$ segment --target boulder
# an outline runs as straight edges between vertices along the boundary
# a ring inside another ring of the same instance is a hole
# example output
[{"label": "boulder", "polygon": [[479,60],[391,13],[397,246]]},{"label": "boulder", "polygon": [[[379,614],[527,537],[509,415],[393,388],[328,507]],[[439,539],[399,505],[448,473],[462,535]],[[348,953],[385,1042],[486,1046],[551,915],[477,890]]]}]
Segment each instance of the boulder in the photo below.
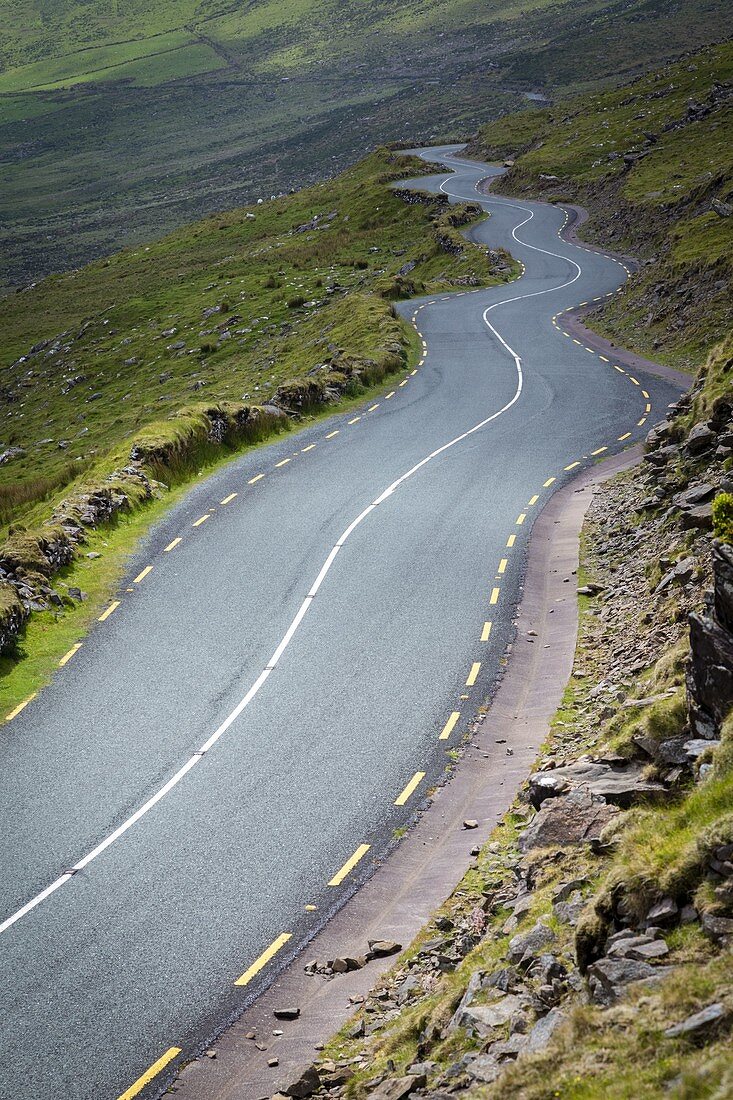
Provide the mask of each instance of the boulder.
[{"label": "boulder", "polygon": [[691,507],[709,500],[715,495],[715,487],[709,483],[698,483],[687,488],[687,489],[673,497],[672,502],[675,506],[682,509]]},{"label": "boulder", "polygon": [[676,1038],[685,1037],[696,1038],[702,1034],[706,1034],[726,1019],[728,1014],[723,1004],[716,1002],[695,1013],[678,1023],[667,1028],[664,1033],[666,1038]]},{"label": "boulder", "polygon": [[685,736],[670,738],[656,744],[655,749],[652,754],[654,758],[666,764],[675,765],[684,765],[688,763],[689,759],[686,748],[689,738]]},{"label": "boulder", "polygon": [[598,839],[603,829],[618,811],[603,800],[584,788],[569,791],[567,795],[545,802],[531,823],[521,834],[519,840],[520,851],[526,852],[539,848],[575,845]]},{"label": "boulder", "polygon": [[369,1094],[371,1100],[402,1100],[418,1088],[424,1088],[427,1083],[427,1079],[424,1075],[409,1075],[402,1077],[389,1079],[381,1083],[374,1092]]},{"label": "boulder", "polygon": [[646,962],[629,959],[616,959],[605,957],[595,962],[589,967],[587,972],[590,998],[593,1003],[604,1005],[611,1005],[621,996],[624,987],[632,983],[661,978],[671,972],[672,967],[655,967]]},{"label": "boulder", "polygon": [[714,915],[709,913],[703,914],[701,922],[704,933],[712,940],[717,943],[727,943],[733,936],[733,919]]},{"label": "boulder", "polygon": [[663,938],[657,939],[644,935],[627,937],[615,943],[608,949],[607,958],[626,958],[634,960],[647,962],[653,959],[663,957],[669,953],[669,947]]},{"label": "boulder", "polygon": [[400,952],[402,949],[402,945],[396,941],[388,940],[368,940],[369,954],[372,958],[386,957]]},{"label": "boulder", "polygon": [[666,465],[671,461],[675,460],[679,457],[680,447],[676,444],[668,444],[660,448],[647,452],[644,456],[644,461],[650,465],[656,467],[661,467]]},{"label": "boulder", "polygon": [[491,1053],[487,1053],[478,1056],[470,1061],[466,1067],[467,1074],[472,1078],[483,1083],[491,1083],[497,1080],[502,1071],[502,1067],[497,1057]]},{"label": "boulder", "polygon": [[715,737],[733,704],[733,635],[710,615],[693,613],[689,617],[691,651],[686,670],[686,678],[690,707],[690,717],[693,734],[704,739]]},{"label": "boulder", "polygon": [[517,995],[508,994],[488,1004],[472,1005],[465,1008],[459,1008],[450,1021],[449,1030],[463,1028],[483,1038],[490,1036],[495,1030],[504,1026],[523,1006],[523,1002]]},{"label": "boulder", "polygon": [[[581,787],[591,794],[625,809],[640,800],[663,796],[667,793],[661,784],[643,778],[643,766],[637,763],[590,761],[579,761],[556,769],[549,773],[537,773],[530,778],[530,799],[535,804],[539,804],[553,793],[558,793],[563,789],[562,784],[577,788]],[[549,789],[544,778],[548,774],[552,776],[552,785]]]},{"label": "boulder", "polygon": [[651,927],[672,925],[677,922],[679,915],[679,908],[673,897],[665,896],[651,907],[646,915],[645,921],[646,925]]},{"label": "boulder", "polygon": [[692,455],[697,455],[702,453],[711,446],[715,439],[715,432],[710,428],[708,424],[702,422],[695,425],[691,430],[684,445],[686,450]]},{"label": "boulder", "polygon": [[714,614],[719,624],[728,631],[733,633],[733,546],[716,540],[713,545],[712,555],[714,586]]},{"label": "boulder", "polygon": [[565,1014],[556,1008],[552,1008],[546,1015],[536,1022],[528,1034],[524,1050],[529,1053],[534,1053],[544,1049],[548,1044],[557,1028],[566,1020]]},{"label": "boulder", "polygon": [[525,965],[532,961],[546,947],[555,941],[556,937],[554,932],[542,922],[538,922],[527,932],[515,935],[509,942],[507,956],[512,964]]},{"label": "boulder", "polygon": [[680,524],[683,529],[712,529],[712,502],[708,502],[693,506],[681,512],[680,520]]},{"label": "boulder", "polygon": [[316,1067],[312,1065],[305,1069],[293,1083],[280,1090],[285,1096],[302,1100],[311,1096],[320,1088],[320,1079],[318,1071]]},{"label": "boulder", "polygon": [[660,593],[673,584],[683,584],[691,579],[696,567],[696,562],[695,558],[690,556],[683,559],[666,571],[655,590],[655,594]]},{"label": "boulder", "polygon": [[711,201],[711,210],[715,212],[718,216],[726,218],[733,216],[733,204],[725,202],[714,197]]}]

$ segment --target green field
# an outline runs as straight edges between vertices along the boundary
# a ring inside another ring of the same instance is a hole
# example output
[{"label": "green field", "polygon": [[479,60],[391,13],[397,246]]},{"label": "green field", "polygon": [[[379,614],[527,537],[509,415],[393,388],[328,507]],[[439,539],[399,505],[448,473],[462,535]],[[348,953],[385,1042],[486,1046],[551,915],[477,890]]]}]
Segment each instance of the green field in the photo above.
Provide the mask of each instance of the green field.
[{"label": "green field", "polygon": [[689,0],[683,21],[663,0],[632,0],[622,8],[602,0],[364,0],[356,5],[329,0],[255,0],[242,6],[227,0],[155,0],[117,4],[0,0],[0,218],[5,230],[0,262],[0,288],[21,285],[49,272],[67,269],[126,244],[148,239],[202,215],[334,175],[382,140],[431,140],[469,135],[481,122],[522,106],[525,91],[556,93],[622,80],[667,58],[732,33],[733,17],[725,0]]}]

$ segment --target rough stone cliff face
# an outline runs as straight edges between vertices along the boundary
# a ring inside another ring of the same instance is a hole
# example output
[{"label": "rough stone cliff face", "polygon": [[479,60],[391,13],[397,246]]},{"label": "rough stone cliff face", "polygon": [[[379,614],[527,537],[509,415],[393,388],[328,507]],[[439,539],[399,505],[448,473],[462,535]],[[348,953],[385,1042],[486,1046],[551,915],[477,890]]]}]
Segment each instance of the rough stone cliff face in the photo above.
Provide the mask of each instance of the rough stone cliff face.
[{"label": "rough stone cliff face", "polygon": [[733,705],[733,547],[717,542],[712,551],[714,590],[709,594],[704,611],[690,615],[690,631],[691,651],[687,669],[687,687],[690,706],[690,723],[696,735],[704,739],[719,739],[722,726]]}]

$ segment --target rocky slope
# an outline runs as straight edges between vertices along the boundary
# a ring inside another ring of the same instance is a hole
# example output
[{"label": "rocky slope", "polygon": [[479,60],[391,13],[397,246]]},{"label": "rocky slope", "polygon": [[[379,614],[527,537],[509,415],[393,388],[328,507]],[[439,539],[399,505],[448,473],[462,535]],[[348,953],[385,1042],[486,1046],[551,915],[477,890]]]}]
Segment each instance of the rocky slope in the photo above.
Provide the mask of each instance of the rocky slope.
[{"label": "rocky slope", "polygon": [[[730,339],[713,353],[691,391],[652,432],[641,468],[610,482],[594,500],[584,532],[580,584],[581,624],[572,679],[532,775],[512,810],[496,830],[453,895],[316,1063],[280,1095],[366,1097],[380,1100],[456,1097],[723,1097],[733,1091],[733,1056],[730,1048],[733,911],[733,553],[730,524],[733,483],[733,343]],[[315,969],[313,981],[337,980],[340,967],[326,961]]]},{"label": "rocky slope", "polygon": [[629,342],[646,353],[692,369],[732,327],[733,249],[733,153],[729,137],[733,115],[733,46],[727,44],[697,53],[613,91],[563,101],[548,109],[511,115],[483,128],[468,148],[481,159],[506,160],[510,170],[494,187],[500,192],[582,204],[592,215],[583,231],[592,239],[643,258],[642,267],[610,305],[590,314],[591,324],[619,342]]}]

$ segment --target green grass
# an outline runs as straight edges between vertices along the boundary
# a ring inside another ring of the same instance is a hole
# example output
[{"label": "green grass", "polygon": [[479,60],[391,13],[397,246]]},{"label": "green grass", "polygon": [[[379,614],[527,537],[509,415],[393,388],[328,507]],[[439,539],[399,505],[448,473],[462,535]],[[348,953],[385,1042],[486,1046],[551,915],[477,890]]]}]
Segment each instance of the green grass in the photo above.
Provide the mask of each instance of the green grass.
[{"label": "green grass", "polygon": [[119,69],[121,76],[126,76],[127,65],[152,56],[160,62],[161,55],[190,45],[195,41],[189,32],[175,31],[149,39],[139,39],[82,51],[76,54],[64,55],[6,71],[0,77],[0,94],[52,87],[61,87],[76,82],[108,78],[112,71]]}]

